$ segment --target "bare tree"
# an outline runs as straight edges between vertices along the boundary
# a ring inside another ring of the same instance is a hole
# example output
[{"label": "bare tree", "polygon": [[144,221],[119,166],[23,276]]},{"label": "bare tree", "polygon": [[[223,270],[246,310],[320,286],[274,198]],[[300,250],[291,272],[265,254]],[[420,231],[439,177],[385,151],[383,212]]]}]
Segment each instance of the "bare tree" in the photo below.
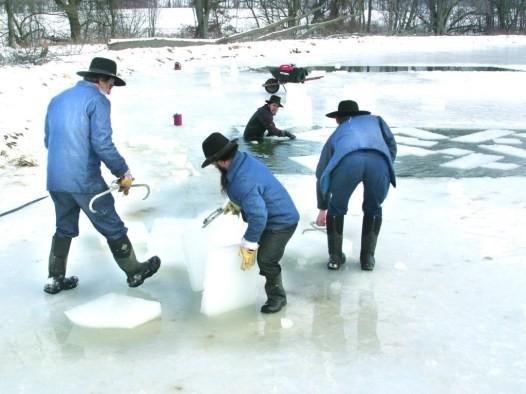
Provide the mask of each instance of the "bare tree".
[{"label": "bare tree", "polygon": [[208,23],[211,9],[210,4],[211,0],[194,0],[194,6],[195,14],[197,22],[197,30],[196,34],[198,38],[208,38]]},{"label": "bare tree", "polygon": [[7,20],[7,25],[8,33],[7,31],[8,41],[8,46],[15,48],[16,44],[15,23],[13,5],[13,0],[4,0],[4,7],[6,12]]}]

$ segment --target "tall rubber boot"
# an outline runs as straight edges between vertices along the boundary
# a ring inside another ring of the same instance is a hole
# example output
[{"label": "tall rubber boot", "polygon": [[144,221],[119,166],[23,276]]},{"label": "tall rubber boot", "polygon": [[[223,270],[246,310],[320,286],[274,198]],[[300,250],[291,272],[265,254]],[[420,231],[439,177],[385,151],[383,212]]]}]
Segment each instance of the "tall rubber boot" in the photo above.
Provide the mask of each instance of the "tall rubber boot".
[{"label": "tall rubber boot", "polygon": [[282,282],[282,278],[281,273],[273,277],[266,277],[265,290],[268,298],[265,304],[261,308],[261,313],[275,313],[280,311],[287,303],[286,294]]},{"label": "tall rubber boot", "polygon": [[327,266],[329,270],[337,270],[346,262],[346,257],[342,250],[343,237],[344,217],[343,215],[327,215],[327,219],[326,223],[328,242],[329,262],[328,260]]},{"label": "tall rubber boot", "polygon": [[378,237],[382,222],[382,217],[378,216],[364,216],[362,224],[361,245],[360,260],[362,270],[371,271],[374,269],[375,263],[374,255]]},{"label": "tall rubber boot", "polygon": [[67,290],[75,288],[77,286],[78,280],[77,276],[65,277],[67,261],[68,256],[72,239],[68,237],[59,237],[55,234],[53,237],[49,258],[48,267],[48,280],[44,287],[44,291],[50,294],[55,294],[63,290]]},{"label": "tall rubber boot", "polygon": [[108,241],[108,244],[115,259],[120,268],[126,273],[129,287],[135,287],[139,286],[148,278],[155,274],[160,267],[161,261],[158,256],[153,256],[145,262],[141,263],[137,261],[132,245],[127,235],[125,235],[116,241]]}]

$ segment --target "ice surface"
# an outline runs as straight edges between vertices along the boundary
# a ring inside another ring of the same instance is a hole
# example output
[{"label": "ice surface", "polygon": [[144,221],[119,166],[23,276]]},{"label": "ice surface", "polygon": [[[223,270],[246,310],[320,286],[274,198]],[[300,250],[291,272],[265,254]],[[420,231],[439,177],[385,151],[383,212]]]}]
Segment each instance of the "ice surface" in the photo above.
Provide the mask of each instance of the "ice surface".
[{"label": "ice surface", "polygon": [[124,328],[131,329],[157,318],[161,316],[161,306],[160,302],[113,293],[109,293],[96,299],[72,308],[65,311],[66,316],[75,324],[86,327],[95,328]]},{"label": "ice surface", "polygon": [[204,288],[201,305],[201,312],[206,315],[210,316],[220,314],[255,304],[257,296],[258,284],[258,271],[257,264],[249,270],[243,272],[240,268],[241,258],[239,255],[239,244],[236,244],[210,250],[207,257],[206,269],[204,283]]},{"label": "ice surface", "polygon": [[505,163],[494,162],[490,163],[481,165],[481,167],[486,168],[500,170],[506,171],[507,170],[513,170],[519,167],[519,165],[512,163]]},{"label": "ice surface", "polygon": [[486,130],[450,139],[453,141],[467,143],[477,143],[486,141],[506,136],[515,133],[511,130],[491,129]]},{"label": "ice surface", "polygon": [[441,164],[441,166],[458,168],[463,169],[470,169],[483,166],[488,164],[499,160],[503,158],[502,156],[490,155],[479,153],[472,153],[472,154],[459,158],[450,161],[445,163]]}]

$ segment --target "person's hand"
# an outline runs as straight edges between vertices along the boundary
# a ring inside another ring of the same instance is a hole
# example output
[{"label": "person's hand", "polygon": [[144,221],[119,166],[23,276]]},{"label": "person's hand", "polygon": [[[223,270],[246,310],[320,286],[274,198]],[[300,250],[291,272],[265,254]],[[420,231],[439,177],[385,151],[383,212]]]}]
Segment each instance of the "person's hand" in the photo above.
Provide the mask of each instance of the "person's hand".
[{"label": "person's hand", "polygon": [[229,201],[225,206],[223,209],[223,214],[226,214],[231,213],[232,215],[239,216],[239,215],[241,212],[241,208],[237,205],[235,204],[231,201]]},{"label": "person's hand", "polygon": [[241,246],[240,248],[239,255],[240,255],[242,259],[240,269],[241,267],[241,270],[245,271],[253,267],[255,263],[256,259],[256,250],[249,249],[245,247]]},{"label": "person's hand", "polygon": [[290,132],[286,131],[284,131],[284,136],[287,137],[292,140],[296,139],[296,136]]},{"label": "person's hand", "polygon": [[124,195],[128,195],[130,189],[134,180],[134,179],[129,171],[126,174],[117,180],[120,187],[118,192],[123,192]]},{"label": "person's hand", "polygon": [[326,220],[327,210],[319,210],[319,212],[315,222],[317,226],[324,227],[326,226]]}]

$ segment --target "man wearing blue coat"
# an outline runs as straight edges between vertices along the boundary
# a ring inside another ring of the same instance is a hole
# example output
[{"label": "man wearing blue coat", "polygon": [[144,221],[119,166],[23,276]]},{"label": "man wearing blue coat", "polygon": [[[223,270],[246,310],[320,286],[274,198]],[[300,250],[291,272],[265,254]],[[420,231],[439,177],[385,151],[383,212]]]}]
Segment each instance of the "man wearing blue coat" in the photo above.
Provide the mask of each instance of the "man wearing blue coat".
[{"label": "man wearing blue coat", "polygon": [[66,277],[66,265],[72,238],[79,235],[79,215],[82,210],[97,230],[104,236],[119,267],[126,273],[128,285],[134,287],[141,285],[145,279],[153,275],[160,267],[160,260],[157,255],[142,263],[138,262],[127,234],[127,229],[115,210],[114,199],[110,193],[98,199],[96,203],[97,213],[92,213],[89,209],[89,202],[95,195],[109,189],[101,174],[101,161],[119,179],[120,191],[127,195],[133,180],[128,166],[113,144],[110,114],[110,102],[108,98],[113,86],[124,86],[125,82],[116,75],[117,65],[113,60],[97,57],[92,59],[89,71],[80,71],[76,74],[85,77],[73,87],[64,91],[52,99],[48,107],[45,123],[45,145],[48,150],[47,177],[47,188],[54,203],[56,216],[56,229],[52,242],[48,265],[49,277],[43,291],[52,294],[77,287],[78,278],[74,276]]},{"label": "man wearing blue coat", "polygon": [[387,195],[390,183],[395,187],[396,183],[394,165],[397,149],[394,137],[388,125],[380,116],[371,115],[369,111],[361,111],[354,100],[340,101],[337,111],[329,113],[325,116],[336,119],[338,126],[323,147],[316,171],[317,185],[317,203],[319,211],[316,223],[327,228],[329,258],[328,269],[337,270],[345,261],[345,256],[342,251],[344,216],[347,212],[349,199],[359,183],[363,182],[364,194],[362,207],[363,213],[360,259],[361,269],[369,271],[373,270],[375,263],[374,254],[382,220],[382,210],[381,206]]},{"label": "man wearing blue coat", "polygon": [[212,163],[221,172],[221,185],[223,190],[228,196],[230,200],[225,211],[241,215],[248,226],[240,245],[240,256],[242,257],[241,270],[249,269],[255,264],[256,256],[261,275],[266,277],[265,289],[267,296],[267,301],[261,308],[261,313],[274,313],[280,311],[287,303],[286,295],[282,282],[281,267],[279,263],[284,254],[285,247],[295,231],[299,218],[299,214],[288,192],[264,164],[247,153],[238,151],[238,146],[235,140],[230,141],[220,133],[211,133],[204,141],[202,147],[206,159],[202,164],[202,169]]}]

